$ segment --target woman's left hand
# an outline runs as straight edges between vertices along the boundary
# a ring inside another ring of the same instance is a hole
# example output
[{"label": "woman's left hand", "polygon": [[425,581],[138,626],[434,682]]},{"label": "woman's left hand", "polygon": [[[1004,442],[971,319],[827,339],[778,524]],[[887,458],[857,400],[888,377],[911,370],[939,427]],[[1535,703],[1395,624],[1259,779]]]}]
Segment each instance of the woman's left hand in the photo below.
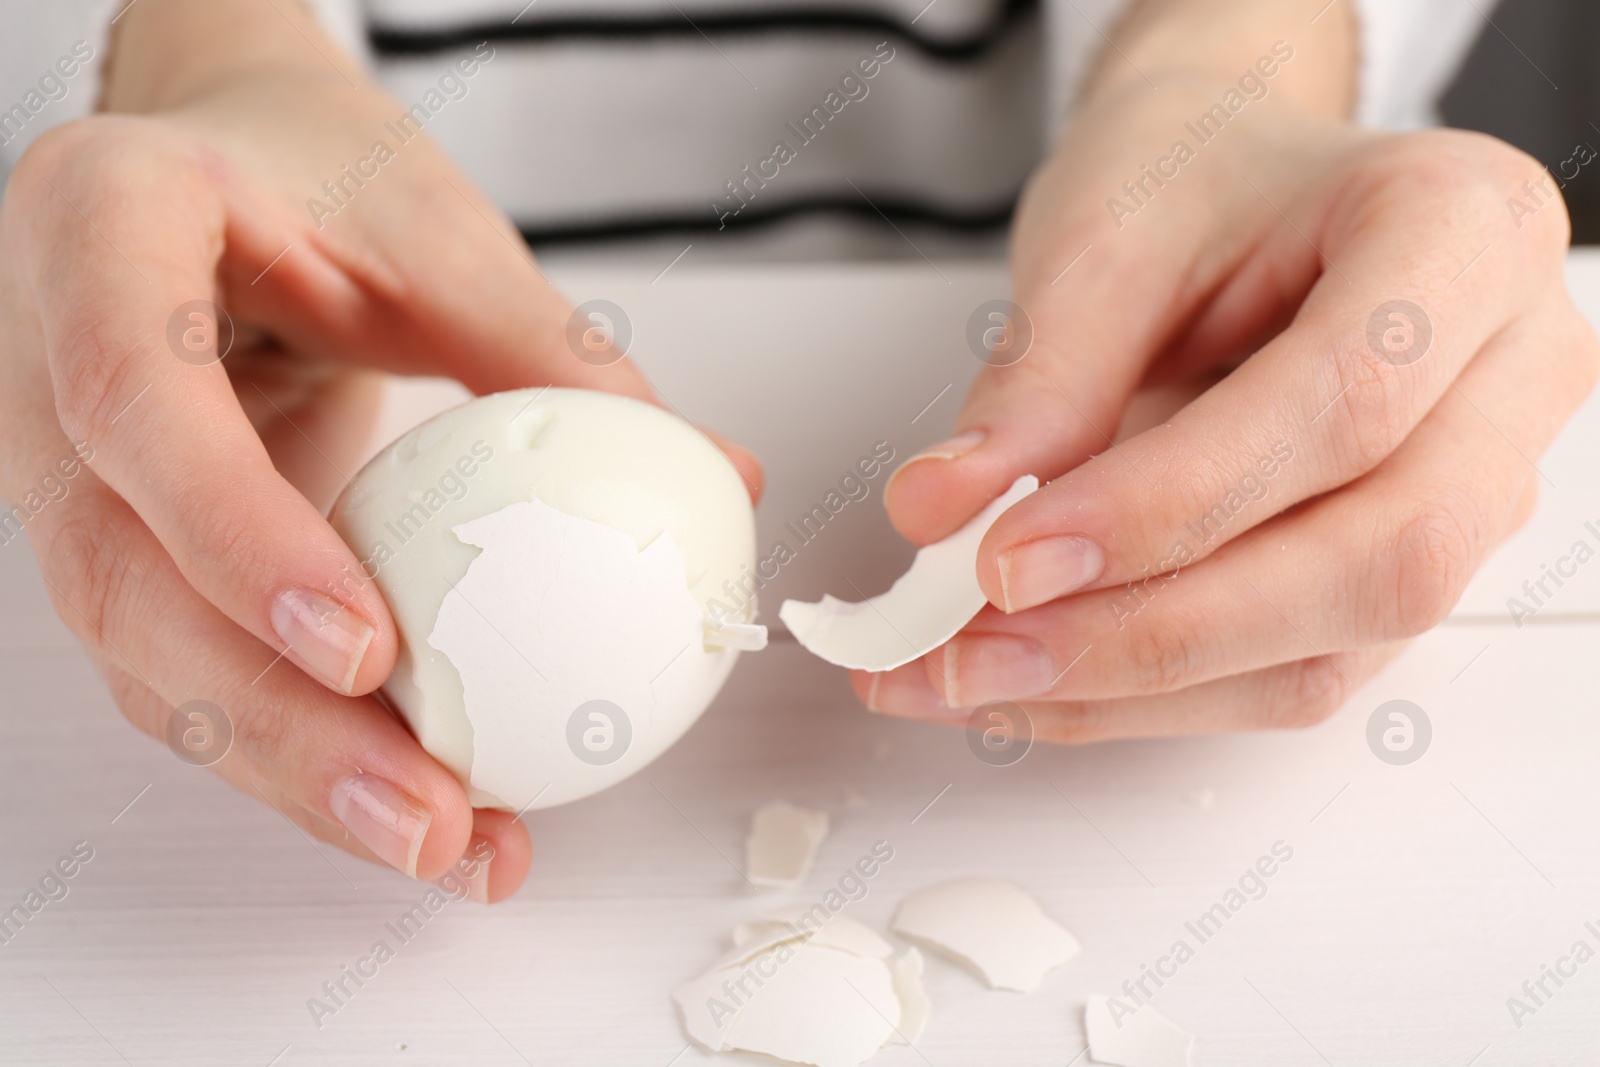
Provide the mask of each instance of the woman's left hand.
[{"label": "woman's left hand", "polygon": [[[1025,472],[1052,481],[1004,515],[984,539],[977,572],[991,605],[946,646],[895,672],[853,678],[868,706],[891,715],[957,722],[989,700],[1021,702],[1040,737],[1072,741],[1311,724],[1328,716],[1407,639],[1443,620],[1486,555],[1530,514],[1541,480],[1537,459],[1596,381],[1600,344],[1569,298],[1562,277],[1569,222],[1552,178],[1533,160],[1491,138],[1451,131],[1382,135],[1309,111],[1258,73],[1249,81],[1159,75],[1161,90],[1127,77],[1095,93],[1026,193],[1013,234],[1019,345],[1031,321],[1032,348],[1014,365],[986,367],[961,412],[955,439],[912,459],[892,480],[886,499],[895,527],[919,545],[945,537]],[[1210,386],[1154,427],[1122,438],[1137,391],[1199,380]],[[1224,127],[1202,144],[1193,124],[1221,103]]]}]

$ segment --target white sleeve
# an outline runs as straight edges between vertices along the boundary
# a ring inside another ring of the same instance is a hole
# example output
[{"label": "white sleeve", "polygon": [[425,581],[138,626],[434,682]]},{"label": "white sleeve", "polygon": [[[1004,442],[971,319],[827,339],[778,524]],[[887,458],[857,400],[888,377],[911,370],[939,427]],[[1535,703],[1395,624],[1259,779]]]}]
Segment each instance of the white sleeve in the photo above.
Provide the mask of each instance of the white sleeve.
[{"label": "white sleeve", "polygon": [[1360,27],[1360,81],[1356,119],[1363,124],[1391,130],[1414,129],[1438,124],[1437,103],[1480,33],[1488,27],[1487,15],[1495,6],[1495,0],[1354,0]]},{"label": "white sleeve", "polygon": [[[8,30],[0,36],[0,176],[8,172],[26,147],[45,129],[91,114],[98,97],[111,25],[129,5],[129,0],[52,0],[47,4],[32,0],[0,0],[0,21]],[[305,0],[332,37],[362,63],[367,59],[361,0]]]}]

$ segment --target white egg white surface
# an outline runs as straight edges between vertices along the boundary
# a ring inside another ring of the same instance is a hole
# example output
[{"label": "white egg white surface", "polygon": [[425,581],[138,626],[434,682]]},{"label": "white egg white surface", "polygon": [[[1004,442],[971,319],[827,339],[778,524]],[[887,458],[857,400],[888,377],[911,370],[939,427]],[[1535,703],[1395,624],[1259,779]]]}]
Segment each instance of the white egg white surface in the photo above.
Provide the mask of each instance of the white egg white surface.
[{"label": "white egg white surface", "polygon": [[[755,564],[753,511],[743,481],[721,452],[692,426],[652,405],[604,393],[552,388],[514,391],[482,397],[433,418],[385,449],[357,475],[331,511],[330,521],[355,551],[390,606],[402,638],[397,666],[383,690],[427,751],[469,785],[474,805],[548,807],[594,793],[637,771],[677,740],[713,699],[738,654],[687,640],[686,612],[704,613]],[[622,757],[599,766],[578,757],[568,744],[569,719],[589,700],[613,700],[629,717],[632,736]],[[681,561],[684,599],[657,585],[631,599],[616,573],[592,573],[599,560],[617,558],[612,530],[627,536],[648,574],[660,578],[663,558]],[[530,559],[525,574],[508,570],[518,546],[561,542],[564,537],[581,544],[569,563]],[[476,777],[473,719],[495,725],[494,788]],[[464,585],[475,563],[497,537],[507,548]],[[453,649],[473,677],[465,688],[462,669],[439,645]],[[683,652],[664,664],[659,650],[669,643]],[[510,507],[537,501],[542,509]]]}]

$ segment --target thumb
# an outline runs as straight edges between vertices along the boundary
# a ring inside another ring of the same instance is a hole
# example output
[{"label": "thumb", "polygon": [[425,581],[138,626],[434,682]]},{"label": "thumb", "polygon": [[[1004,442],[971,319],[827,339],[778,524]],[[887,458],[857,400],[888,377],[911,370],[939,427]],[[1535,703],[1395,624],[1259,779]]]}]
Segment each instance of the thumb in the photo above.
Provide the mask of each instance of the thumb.
[{"label": "thumb", "polygon": [[[426,226],[390,226],[397,205],[380,201],[368,208],[376,218],[353,214],[347,228],[337,217],[326,231],[312,230],[290,213],[259,201],[242,179],[230,183],[234,210],[229,250],[238,261],[233,297],[244,312],[277,324],[277,331],[296,350],[403,374],[432,374],[455,378],[478,395],[533,386],[555,386],[605,391],[668,407],[629,357],[635,327],[626,309],[607,299],[574,305],[548,281],[512,224],[463,178],[433,172],[432,216]],[[707,434],[740,474],[754,500],[760,497],[763,473],[756,456],[729,440]],[[280,250],[299,246],[316,254],[286,255]]]},{"label": "thumb", "polygon": [[[886,489],[886,506],[896,530],[916,544],[926,544],[951,534],[1022,475],[1032,474],[1047,482],[1111,446],[1122,414],[1166,328],[1162,312],[1176,280],[1163,284],[1146,264],[1102,238],[1058,246],[1073,250],[1018,277],[1015,301],[989,301],[975,309],[966,331],[975,356],[985,362],[957,418],[953,436],[914,455],[893,476]],[[1067,272],[1062,270],[1076,255],[1081,257]]]},{"label": "thumb", "polygon": [[650,400],[650,385],[627,357],[634,330],[626,311],[605,300],[576,307],[549,282],[515,228],[484,196],[440,160],[424,159],[415,174],[397,173],[395,184],[350,205],[351,209],[313,228],[302,215],[262,194],[248,177],[231,168],[225,174],[229,207],[227,295],[237,315],[266,322],[290,349],[312,357],[362,364],[393,373],[449,376],[479,394],[540,385],[595,389]]}]

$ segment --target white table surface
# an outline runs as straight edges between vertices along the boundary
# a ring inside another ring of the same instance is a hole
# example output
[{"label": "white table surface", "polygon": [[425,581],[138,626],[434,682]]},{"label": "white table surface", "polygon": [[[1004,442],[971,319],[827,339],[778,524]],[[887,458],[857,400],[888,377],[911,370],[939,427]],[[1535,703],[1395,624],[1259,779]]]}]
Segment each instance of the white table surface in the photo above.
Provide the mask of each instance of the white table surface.
[{"label": "white table surface", "polygon": [[[1600,950],[1600,894],[1599,657],[1600,567],[1568,584],[1535,626],[1513,628],[1504,599],[1600,516],[1600,404],[1593,400],[1539,464],[1549,482],[1535,521],[1486,566],[1455,615],[1355,695],[1341,714],[1312,731],[1044,749],[1003,770],[975,760],[958,730],[881,720],[858,708],[840,674],[784,641],[743,661],[723,694],[686,739],[640,776],[588,801],[528,815],[537,853],[533,874],[516,899],[490,909],[452,903],[319,1030],[305,1003],[422,895],[425,888],[309,841],[277,814],[180,761],[121,721],[89,663],[51,613],[31,557],[18,545],[0,548],[0,709],[0,909],[19,899],[75,841],[90,841],[96,856],[0,954],[0,1064],[620,1064],[769,1063],[688,1049],[668,992],[719,953],[735,920],[786,898],[810,903],[876,839],[891,842],[896,855],[847,913],[882,929],[903,893],[953,873],[1003,874],[1029,889],[1082,940],[1085,952],[1030,995],[994,993],[943,960],[929,964],[934,1019],[916,1048],[889,1047],[875,1065],[1068,1064],[1084,1047],[1080,1008],[1090,992],[1114,992],[1160,954],[1275,841],[1287,842],[1294,857],[1159,993],[1156,1008],[1199,1036],[1201,1065],[1594,1064],[1600,1025],[1600,961],[1591,961],[1519,1029],[1505,1001],[1580,938]],[[810,506],[873,441],[889,439],[902,457],[948,430],[963,385],[977,367],[961,337],[968,311],[1005,289],[998,267],[946,264],[697,273],[687,261],[652,284],[657,268],[559,273],[576,299],[605,296],[629,310],[640,360],[683,414],[732,433],[765,454],[772,489],[760,517],[768,531]],[[835,826],[805,887],[791,897],[753,895],[734,869],[753,808],[777,796],[831,811]],[[765,599],[769,618],[782,595],[835,589],[842,574],[883,588],[908,556],[881,516],[879,486],[806,549]],[[1409,767],[1380,763],[1364,741],[1368,715],[1393,697],[1416,701],[1434,723],[1432,748]],[[416,383],[396,393],[397,427],[450,394]],[[1600,313],[1600,258],[1574,256],[1573,289]]]}]

